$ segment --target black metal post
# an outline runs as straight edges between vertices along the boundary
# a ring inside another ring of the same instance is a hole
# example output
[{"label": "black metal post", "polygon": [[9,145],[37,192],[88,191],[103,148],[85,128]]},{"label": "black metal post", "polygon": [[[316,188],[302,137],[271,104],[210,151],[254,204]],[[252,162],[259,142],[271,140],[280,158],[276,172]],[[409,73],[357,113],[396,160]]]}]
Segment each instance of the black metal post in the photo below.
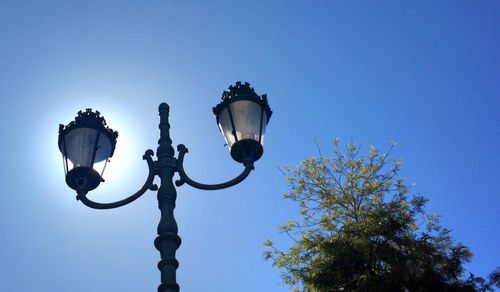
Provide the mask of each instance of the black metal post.
[{"label": "black metal post", "polygon": [[179,264],[175,257],[176,251],[182,242],[178,234],[178,227],[174,215],[175,201],[177,196],[173,181],[173,177],[176,171],[176,160],[174,156],[175,153],[170,136],[169,131],[170,126],[168,121],[169,113],[169,107],[166,103],[162,103],[159,107],[160,122],[159,126],[160,132],[160,138],[158,142],[156,168],[157,173],[160,177],[161,183],[158,193],[158,202],[161,216],[157,230],[158,235],[154,242],[156,247],[160,253],[161,259],[157,265],[161,273],[161,283],[158,287],[158,292],[178,292],[180,288],[176,280],[176,270]]}]

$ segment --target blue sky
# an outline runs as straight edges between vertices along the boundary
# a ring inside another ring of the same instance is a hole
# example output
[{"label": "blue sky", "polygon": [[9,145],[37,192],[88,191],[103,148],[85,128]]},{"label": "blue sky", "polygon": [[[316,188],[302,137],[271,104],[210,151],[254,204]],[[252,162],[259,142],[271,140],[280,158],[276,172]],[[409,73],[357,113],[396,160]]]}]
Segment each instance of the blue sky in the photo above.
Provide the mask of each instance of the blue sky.
[{"label": "blue sky", "polygon": [[141,157],[145,149],[157,147],[157,104],[167,102],[171,108],[171,135],[175,144],[186,144],[189,149],[184,166],[193,178],[205,182],[217,182],[234,177],[242,167],[231,160],[214,120],[210,107],[218,103],[222,91],[238,80],[249,81],[259,94],[267,93],[274,112],[268,128],[264,155],[247,181],[230,189],[213,192],[201,191],[185,186],[178,189],[176,216],[183,242],[178,252],[178,281],[183,291],[290,291],[280,283],[279,272],[262,259],[263,243],[268,237],[279,244],[287,244],[276,226],[296,217],[295,206],[280,197],[287,187],[275,164],[294,164],[317,153],[315,139],[328,154],[330,138],[338,137],[344,142],[352,141],[387,149],[391,140],[397,141],[394,157],[403,159],[402,175],[418,185],[413,189],[429,198],[428,211],[442,214],[442,224],[453,230],[453,237],[469,246],[476,256],[468,266],[474,273],[485,276],[498,265],[500,192],[497,185],[500,165],[500,99],[500,1],[116,1],[22,1],[4,0],[0,2],[0,105],[2,109],[0,155],[2,159],[0,207],[0,291],[155,291],[160,279],[156,264],[160,256],[153,245],[159,215],[155,193],[151,192],[129,206],[109,211],[92,210],[75,201],[75,194],[66,186],[57,140],[58,124],[71,121],[78,110],[90,107],[99,110],[120,134],[117,151],[105,175],[106,181],[91,195],[95,200],[109,201],[129,195],[141,186],[148,170]]}]

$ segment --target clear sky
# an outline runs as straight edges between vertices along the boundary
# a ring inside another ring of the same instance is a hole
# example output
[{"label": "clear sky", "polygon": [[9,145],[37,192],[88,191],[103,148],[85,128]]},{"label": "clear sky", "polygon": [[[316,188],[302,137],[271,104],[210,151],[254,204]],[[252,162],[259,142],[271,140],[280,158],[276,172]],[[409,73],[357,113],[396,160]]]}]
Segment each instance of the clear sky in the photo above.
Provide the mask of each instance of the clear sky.
[{"label": "clear sky", "polygon": [[499,208],[500,144],[500,2],[495,0],[471,1],[223,1],[113,0],[59,1],[1,0],[0,5],[0,105],[2,109],[0,128],[1,185],[0,202],[0,291],[154,291],[159,283],[158,252],[153,246],[159,214],[154,191],[123,208],[107,211],[89,209],[75,200],[75,193],[66,186],[57,140],[58,124],[71,122],[78,110],[88,107],[100,110],[112,128],[120,132],[116,154],[105,175],[106,181],[91,196],[103,202],[128,196],[141,186],[148,170],[141,157],[145,149],[157,147],[157,105],[166,101],[171,107],[171,135],[175,143],[189,146],[185,168],[197,180],[216,183],[236,176],[242,167],[231,160],[210,110],[219,100],[222,91],[237,80],[249,81],[259,94],[267,93],[274,114],[268,126],[264,156],[246,181],[231,189],[209,193],[184,186],[178,189],[176,216],[183,242],[179,250],[178,281],[183,291],[290,291],[280,283],[279,271],[263,260],[264,240],[269,238],[281,245],[285,243],[276,226],[296,217],[294,206],[280,197],[287,187],[275,164],[296,164],[302,159],[316,155],[315,138],[327,154],[330,139],[338,137],[344,142],[355,142],[387,149],[391,140],[399,142],[393,156],[403,160],[402,176],[417,184],[414,189],[430,199],[427,210],[441,214],[443,225],[453,230],[453,237],[469,246],[476,256],[468,266],[474,273],[484,276],[500,264]]}]

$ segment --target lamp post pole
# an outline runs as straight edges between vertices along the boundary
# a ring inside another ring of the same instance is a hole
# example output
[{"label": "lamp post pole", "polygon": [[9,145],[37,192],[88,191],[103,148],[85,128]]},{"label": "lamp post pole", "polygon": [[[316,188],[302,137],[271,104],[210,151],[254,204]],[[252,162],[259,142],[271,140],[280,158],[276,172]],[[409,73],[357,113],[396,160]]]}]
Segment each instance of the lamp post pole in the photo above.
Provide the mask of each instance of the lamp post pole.
[{"label": "lamp post pole", "polygon": [[[244,180],[254,168],[253,164],[262,156],[263,150],[262,145],[266,126],[272,113],[269,107],[266,95],[258,96],[248,83],[237,82],[235,86],[229,86],[229,92],[224,91],[221,103],[212,109],[234,160],[243,164],[244,170],[236,177],[226,182],[218,184],[204,184],[191,179],[184,170],[183,161],[188,150],[183,144],[177,145],[178,155],[176,159],[170,136],[169,107],[166,103],[161,103],[158,108],[160,119],[159,127],[160,133],[155,162],[153,158],[154,152],[148,149],[142,157],[147,162],[149,172],[144,185],[135,193],[119,201],[108,203],[101,203],[93,201],[87,197],[87,193],[104,181],[101,177],[108,159],[113,155],[118,134],[107,126],[106,122],[98,111],[94,112],[90,109],[80,111],[74,121],[65,126],[60,124],[58,144],[65,162],[66,184],[77,192],[77,199],[87,206],[96,209],[108,209],[120,207],[131,203],[149,190],[157,190],[158,205],[161,213],[154,245],[160,253],[158,268],[161,273],[161,281],[157,292],[178,292],[180,288],[176,279],[176,273],[179,263],[176,258],[176,252],[182,242],[178,234],[178,228],[174,215],[177,194],[175,188],[185,184],[204,190],[216,190],[231,187]],[[105,162],[103,170],[99,173],[96,169],[96,162]],[[159,176],[161,184],[159,188],[153,183],[155,176]],[[176,172],[180,178],[174,183],[173,178]]]},{"label": "lamp post pole", "polygon": [[179,264],[175,257],[176,251],[182,242],[178,234],[178,227],[174,215],[174,211],[177,195],[173,180],[173,177],[176,171],[176,160],[174,156],[175,152],[172,143],[169,132],[170,125],[168,120],[169,116],[169,107],[166,103],[162,103],[159,107],[160,122],[159,126],[160,132],[160,138],[158,142],[157,157],[155,168],[161,180],[161,184],[158,190],[158,203],[161,213],[161,217],[157,229],[158,235],[154,242],[156,247],[160,253],[161,259],[157,265],[161,273],[161,283],[158,288],[158,292],[175,292],[179,291],[179,286],[176,281],[176,270]]}]

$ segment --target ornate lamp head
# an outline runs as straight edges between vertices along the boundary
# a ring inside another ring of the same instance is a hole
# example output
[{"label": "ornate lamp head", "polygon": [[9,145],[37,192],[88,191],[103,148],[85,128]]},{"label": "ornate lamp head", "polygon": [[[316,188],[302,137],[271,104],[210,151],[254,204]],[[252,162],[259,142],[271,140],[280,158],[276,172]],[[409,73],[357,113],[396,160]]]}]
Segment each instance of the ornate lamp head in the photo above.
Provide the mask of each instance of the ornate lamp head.
[{"label": "ornate lamp head", "polygon": [[242,163],[246,161],[256,161],[263,155],[263,146],[266,127],[272,114],[272,112],[269,106],[266,94],[258,96],[248,82],[242,83],[237,81],[236,84],[229,87],[229,91],[224,91],[222,95],[222,101],[213,108],[217,123],[230,151],[232,158],[236,161]]},{"label": "ornate lamp head", "polygon": [[98,111],[93,112],[90,108],[83,111],[79,111],[75,121],[70,122],[67,126],[59,124],[59,131],[58,146],[63,156],[66,179],[68,186],[75,190],[87,192],[94,189],[103,181],[102,177],[106,164],[113,155],[118,137],[118,132],[114,131],[108,127],[105,120]]}]

